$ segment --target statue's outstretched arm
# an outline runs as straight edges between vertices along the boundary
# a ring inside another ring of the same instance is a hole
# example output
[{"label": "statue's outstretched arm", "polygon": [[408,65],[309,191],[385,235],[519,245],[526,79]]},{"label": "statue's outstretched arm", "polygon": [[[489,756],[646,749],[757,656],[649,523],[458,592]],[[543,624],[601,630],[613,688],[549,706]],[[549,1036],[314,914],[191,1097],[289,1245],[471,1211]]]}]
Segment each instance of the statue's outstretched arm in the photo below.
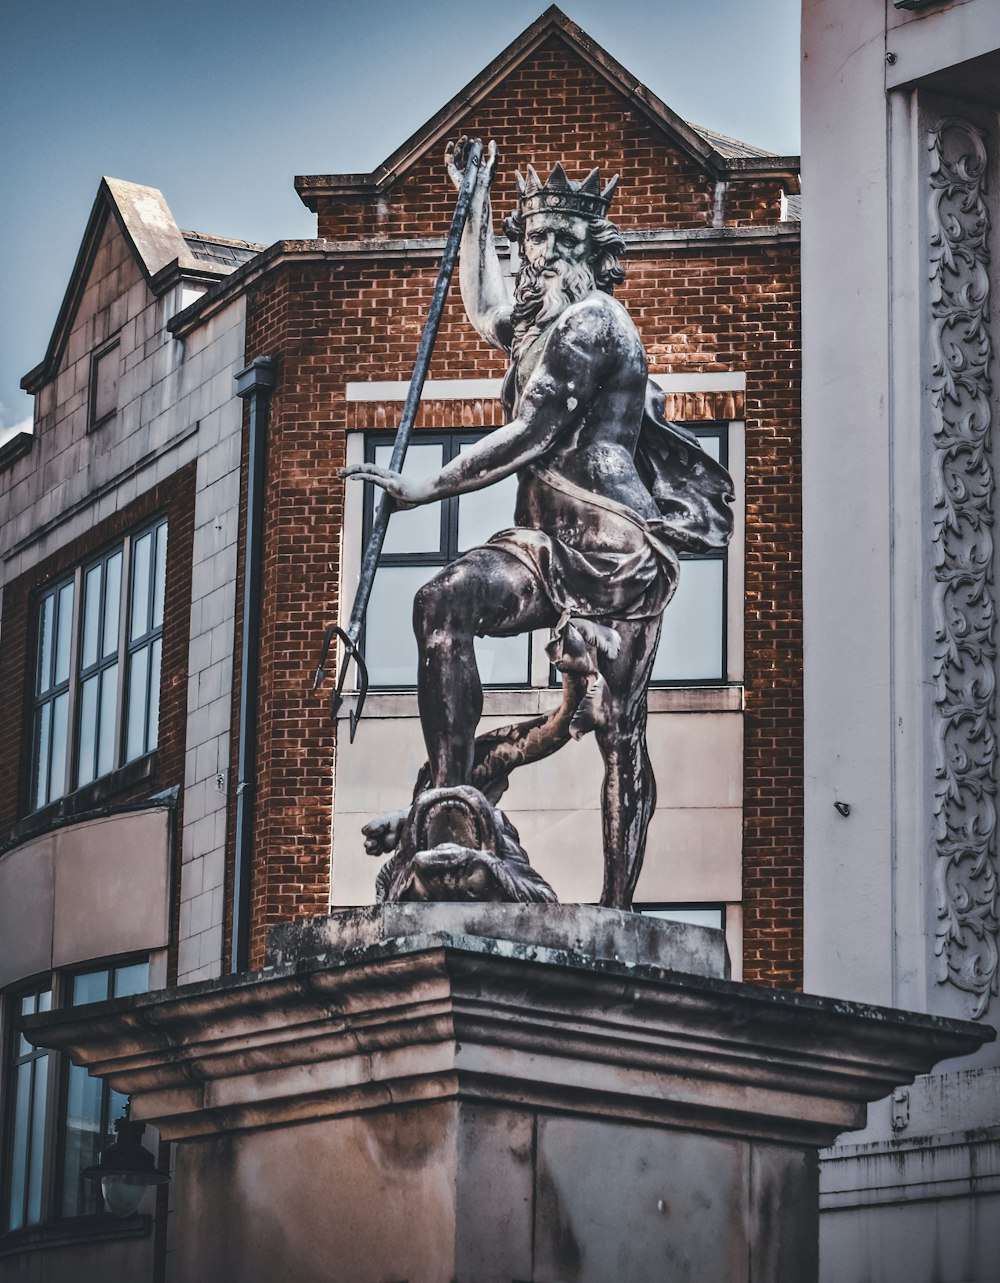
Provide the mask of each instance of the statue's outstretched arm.
[{"label": "statue's outstretched arm", "polygon": [[[490,191],[497,160],[496,145],[491,141],[486,149],[473,190],[469,216],[462,236],[459,265],[459,276],[462,298],[469,321],[481,336],[492,345],[506,351],[510,350],[513,336],[512,309],[493,237]],[[456,187],[460,187],[464,168],[465,137],[447,145],[444,159],[448,173]]]},{"label": "statue's outstretched arm", "polygon": [[570,324],[556,322],[543,355],[523,392],[518,417],[465,448],[435,476],[416,480],[370,463],[352,465],[339,472],[342,478],[367,480],[385,489],[402,509],[485,488],[517,471],[544,455],[574,424],[602,385],[608,363],[615,360],[615,336],[609,329],[607,309],[578,312]]}]

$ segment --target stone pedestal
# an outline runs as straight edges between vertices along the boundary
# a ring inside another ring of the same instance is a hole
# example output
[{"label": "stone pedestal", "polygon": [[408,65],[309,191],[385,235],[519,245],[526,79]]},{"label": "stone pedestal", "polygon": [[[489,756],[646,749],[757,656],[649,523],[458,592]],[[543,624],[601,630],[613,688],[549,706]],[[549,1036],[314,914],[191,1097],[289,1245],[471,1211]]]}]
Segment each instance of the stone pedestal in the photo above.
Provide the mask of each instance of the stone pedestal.
[{"label": "stone pedestal", "polygon": [[973,1050],[988,1032],[969,1024],[738,985],[727,980],[721,934],[592,909],[510,906],[403,906],[357,911],[274,933],[270,966],[265,971],[36,1018],[34,1037],[62,1048],[133,1098],[133,1115],[155,1124],[176,1146],[167,1283],[233,1279],[245,1283],[626,1283],[812,1283],[817,1273],[817,1149],[864,1121],[866,1105],[942,1059]]}]

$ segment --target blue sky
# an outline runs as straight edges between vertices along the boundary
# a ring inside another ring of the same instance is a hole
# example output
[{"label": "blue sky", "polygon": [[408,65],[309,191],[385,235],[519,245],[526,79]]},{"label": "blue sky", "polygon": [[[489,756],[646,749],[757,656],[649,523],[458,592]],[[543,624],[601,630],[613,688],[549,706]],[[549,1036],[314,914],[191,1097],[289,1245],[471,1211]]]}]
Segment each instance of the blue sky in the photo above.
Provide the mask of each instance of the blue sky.
[{"label": "blue sky", "polygon": [[[161,188],[181,227],[265,243],[315,235],[315,222],[291,187],[294,174],[369,171],[481,69],[545,9],[545,0],[350,0],[35,0],[0,0],[0,118],[3,122],[0,174],[0,436],[31,414],[31,401],[18,387],[21,376],[42,358],[102,174]],[[798,152],[799,0],[564,0],[560,7],[682,117],[783,154]]]}]

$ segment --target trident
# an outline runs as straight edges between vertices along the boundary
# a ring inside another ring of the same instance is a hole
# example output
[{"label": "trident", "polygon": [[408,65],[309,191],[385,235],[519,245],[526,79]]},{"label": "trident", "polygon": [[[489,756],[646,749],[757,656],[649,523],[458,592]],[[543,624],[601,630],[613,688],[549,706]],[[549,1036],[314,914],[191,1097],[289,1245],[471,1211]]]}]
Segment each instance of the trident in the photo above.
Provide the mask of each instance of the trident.
[{"label": "trident", "polygon": [[[395,439],[389,468],[397,472],[402,471],[458,252],[460,240],[469,214],[472,192],[483,153],[482,142],[477,139],[467,144],[462,181],[427,317],[424,326],[405,403]],[[353,744],[368,689],[368,672],[358,644],[391,514],[396,504],[387,493],[383,493],[363,557],[358,586],[347,629],[332,624],[325,632],[312,687],[317,690],[327,676],[325,666],[333,638],[338,638],[344,647],[344,659],[339,667],[336,687],[331,698],[331,716],[335,719],[343,703],[343,693],[351,659],[356,664],[358,672],[358,697],[356,709],[349,712],[350,740]]]}]

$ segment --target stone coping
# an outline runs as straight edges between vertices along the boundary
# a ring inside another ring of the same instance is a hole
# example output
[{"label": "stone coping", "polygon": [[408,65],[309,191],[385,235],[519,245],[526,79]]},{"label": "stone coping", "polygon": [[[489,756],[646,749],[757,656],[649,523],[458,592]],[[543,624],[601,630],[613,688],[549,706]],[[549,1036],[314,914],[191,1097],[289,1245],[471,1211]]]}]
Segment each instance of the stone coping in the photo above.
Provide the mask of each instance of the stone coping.
[{"label": "stone coping", "polygon": [[[133,1116],[155,1124],[167,1140],[255,1130],[294,1122],[421,1106],[449,1099],[740,1136],[818,1148],[864,1123],[865,1106],[946,1058],[967,1054],[996,1033],[984,1025],[757,987],[637,962],[593,957],[562,948],[441,930],[424,936],[401,936],[331,954],[306,956],[255,972],[28,1018],[24,1024],[30,1041],[62,1050],[133,1099]],[[316,940],[304,927],[303,953]]]},{"label": "stone coping", "polygon": [[705,977],[728,978],[730,969],[723,931],[589,904],[399,903],[344,909],[312,921],[273,928],[269,933],[265,962],[278,967],[316,957],[332,958],[391,941],[422,941],[443,947],[458,938],[490,940],[634,966],[643,965]]}]

